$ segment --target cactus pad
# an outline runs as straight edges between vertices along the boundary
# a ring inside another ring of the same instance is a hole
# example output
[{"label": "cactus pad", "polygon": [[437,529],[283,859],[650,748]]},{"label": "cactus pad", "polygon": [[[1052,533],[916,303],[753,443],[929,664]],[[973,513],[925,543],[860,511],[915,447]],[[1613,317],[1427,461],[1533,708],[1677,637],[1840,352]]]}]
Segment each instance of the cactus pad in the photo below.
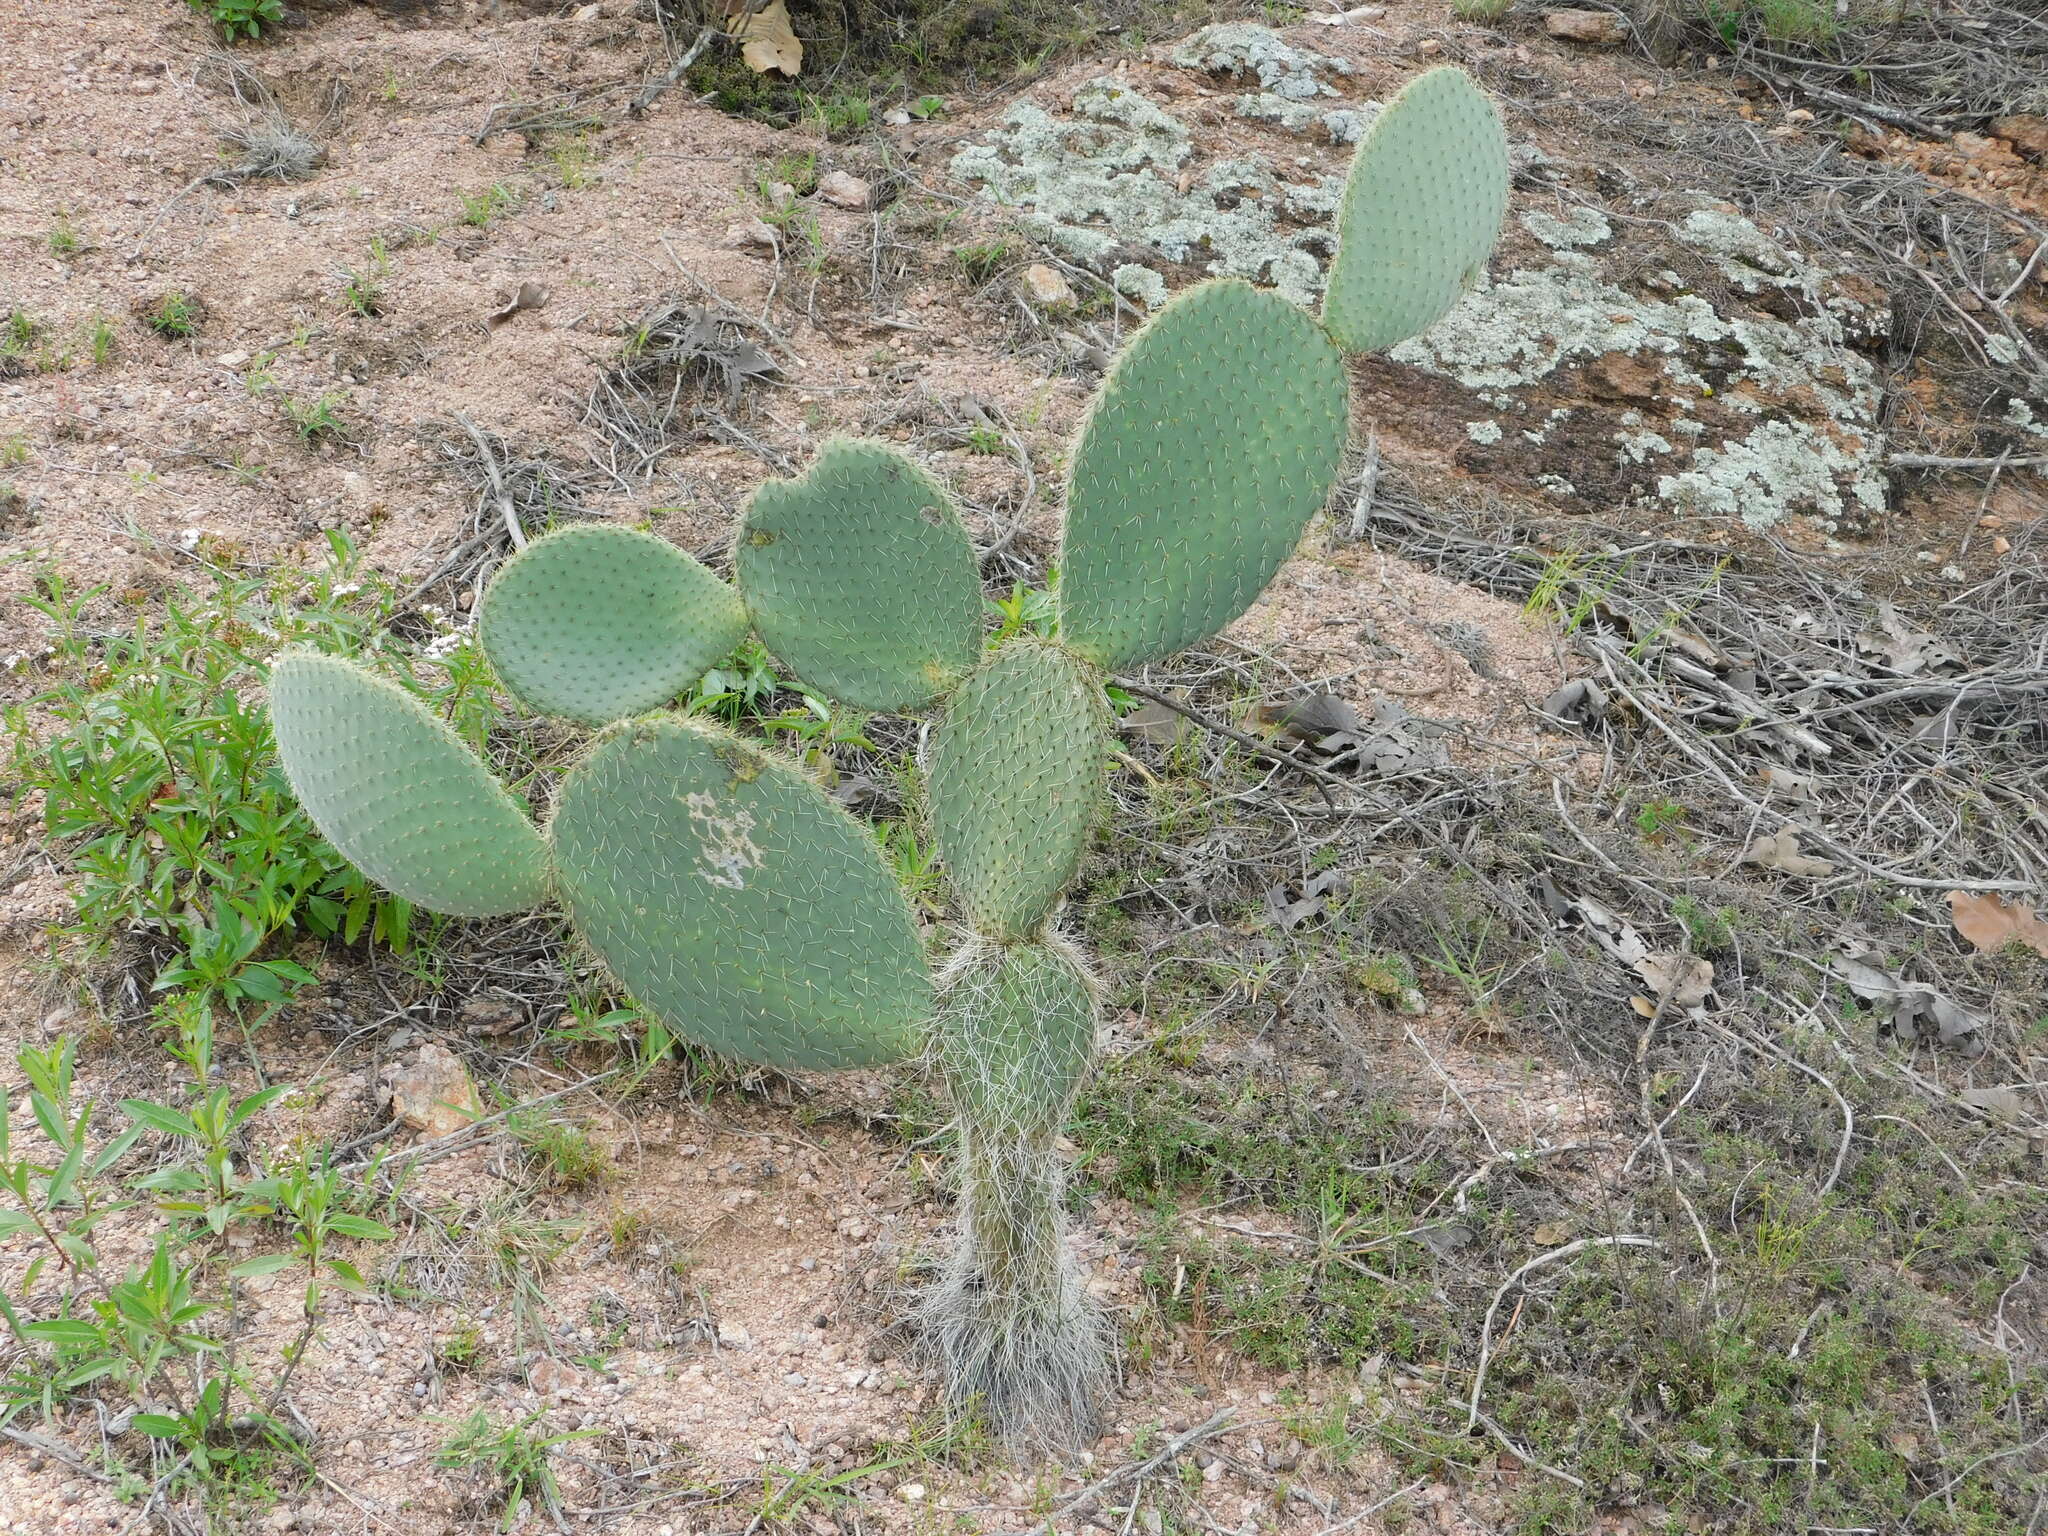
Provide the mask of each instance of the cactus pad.
[{"label": "cactus pad", "polygon": [[974,553],[945,488],[908,457],[887,445],[842,439],[828,442],[806,475],[762,484],[753,499],[734,549],[738,583],[762,641],[807,685],[857,707],[878,710],[912,709],[936,699],[972,667],[977,657],[982,601]]},{"label": "cactus pad", "polygon": [[736,593],[700,563],[652,533],[588,524],[573,526],[536,541],[504,565],[485,593],[477,627],[486,653],[506,689],[534,709],[595,726],[660,707],[696,680],[741,640],[747,630],[746,612]]},{"label": "cactus pad", "polygon": [[679,1034],[719,1051],[783,1069],[827,1069],[879,1064],[911,1053],[930,1010],[930,983],[914,921],[870,834],[794,767],[728,731],[699,721],[653,716],[619,726],[564,784],[550,831],[563,898],[581,934],[627,989]]},{"label": "cactus pad", "polygon": [[1462,70],[1444,65],[1411,80],[1376,118],[1355,155],[1337,215],[1338,244],[1324,300],[1323,323],[1346,353],[1364,353],[1392,345],[1428,329],[1478,280],[1498,236],[1508,197],[1509,161],[1506,136],[1494,107]]},{"label": "cactus pad", "polygon": [[463,741],[411,694],[349,661],[312,652],[290,652],[276,658],[270,674],[270,711],[279,757],[294,791],[324,836],[376,883],[421,907],[458,916],[484,916],[526,910],[548,900],[549,882],[545,845],[528,817]]},{"label": "cactus pad", "polygon": [[1109,743],[1100,685],[1090,668],[1054,644],[1021,638],[1003,647],[953,693],[931,740],[926,798],[938,850],[971,925],[983,935],[1006,940],[1036,935],[1077,870],[1098,813]]},{"label": "cactus pad", "polygon": [[1097,1022],[1097,987],[1078,957],[1064,941],[1001,944],[972,940],[950,961],[941,980],[933,1032],[938,1058],[957,1111],[985,1135],[997,1133],[1028,1142],[1057,1136],[1094,1057]]},{"label": "cactus pad", "polygon": [[1161,657],[1217,633],[1253,603],[1330,493],[1348,429],[1348,390],[1342,358],[1315,321],[1286,301],[1237,279],[1202,283],[1169,303],[1141,330],[1105,378],[1074,452],[1061,557],[1061,639],[1081,656],[1113,670]]}]

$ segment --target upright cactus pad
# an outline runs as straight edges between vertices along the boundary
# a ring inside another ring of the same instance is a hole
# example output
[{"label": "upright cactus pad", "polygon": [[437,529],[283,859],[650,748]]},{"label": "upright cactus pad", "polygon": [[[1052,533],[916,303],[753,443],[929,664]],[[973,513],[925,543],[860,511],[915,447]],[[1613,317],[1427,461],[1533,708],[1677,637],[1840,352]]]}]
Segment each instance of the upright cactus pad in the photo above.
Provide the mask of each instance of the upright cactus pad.
[{"label": "upright cactus pad", "polygon": [[1164,307],[1130,344],[1106,377],[1074,452],[1061,557],[1061,639],[1079,655],[1113,670],[1164,656],[1217,633],[1256,600],[1329,494],[1340,464],[1348,426],[1348,390],[1342,357],[1313,319],[1285,300],[1233,278],[1198,284]]},{"label": "upright cactus pad", "polygon": [[548,899],[549,877],[545,844],[528,817],[452,730],[408,692],[348,661],[312,652],[287,652],[272,663],[269,707],[279,756],[292,788],[324,836],[376,883],[421,907],[458,916],[487,916],[530,909]]},{"label": "upright cactus pad", "polygon": [[885,1063],[915,1051],[930,1008],[930,983],[914,922],[871,834],[794,767],[719,726],[669,717],[651,717],[619,726],[566,781],[551,826],[554,860],[566,904],[581,934],[627,989],[678,1033],[716,1050],[784,1069],[833,1069]]},{"label": "upright cactus pad", "polygon": [[762,640],[806,685],[857,707],[878,710],[914,709],[939,697],[970,669],[977,658],[982,600],[973,550],[945,488],[904,454],[883,444],[841,439],[826,444],[808,474],[759,487],[734,547],[738,584]]},{"label": "upright cactus pad", "polygon": [[1005,943],[976,941],[956,953],[942,978],[934,1030],[935,1049],[957,1110],[986,1133],[997,1130],[1029,1140],[1057,1136],[1093,1060],[1097,1021],[1097,986],[1071,948],[1060,941]]},{"label": "upright cactus pad", "polygon": [[1337,217],[1338,243],[1324,300],[1323,323],[1346,353],[1366,353],[1392,345],[1428,329],[1477,281],[1498,236],[1507,201],[1509,170],[1507,138],[1495,109],[1462,70],[1444,65],[1411,80],[1375,119],[1353,161]]},{"label": "upright cactus pad", "polygon": [[583,523],[540,538],[504,565],[485,593],[477,627],[486,653],[506,689],[535,710],[596,726],[660,707],[686,688],[735,646],[747,631],[746,612],[736,593],[700,563],[653,534]]},{"label": "upright cactus pad", "polygon": [[1033,638],[1009,642],[955,690],[931,739],[926,800],[938,850],[970,923],[982,934],[1003,939],[1035,937],[1078,868],[1099,811],[1109,743],[1100,683],[1090,668],[1056,645]]}]

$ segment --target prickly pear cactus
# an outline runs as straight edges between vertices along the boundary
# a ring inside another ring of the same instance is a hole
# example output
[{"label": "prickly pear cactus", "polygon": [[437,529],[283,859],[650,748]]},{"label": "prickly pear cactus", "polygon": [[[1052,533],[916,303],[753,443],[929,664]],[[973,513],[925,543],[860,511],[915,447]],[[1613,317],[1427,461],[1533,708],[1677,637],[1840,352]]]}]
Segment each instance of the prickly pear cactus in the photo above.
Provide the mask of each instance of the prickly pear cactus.
[{"label": "prickly pear cactus", "polygon": [[531,908],[548,899],[549,879],[546,848],[531,821],[465,743],[411,694],[346,660],[311,652],[290,652],[273,663],[270,682],[271,714],[282,766],[301,803],[334,846],[379,884],[419,906],[460,916],[489,916]]},{"label": "prickly pear cactus", "polygon": [[1338,243],[1325,294],[1322,323],[1347,354],[1386,348],[1430,328],[1477,281],[1497,240],[1506,206],[1509,165],[1507,140],[1496,110],[1461,69],[1444,65],[1414,79],[1380,112],[1356,152],[1337,216]]},{"label": "prickly pear cactus", "polygon": [[1035,936],[1074,877],[1099,813],[1108,749],[1107,722],[1100,680],[1089,666],[1054,643],[1021,638],[1001,648],[951,694],[930,745],[926,798],[936,848],[972,927],[1001,940]]},{"label": "prickly pear cactus", "polygon": [[658,717],[620,725],[566,783],[549,830],[566,906],[584,938],[639,1001],[716,1051],[790,1068],[835,1069],[880,1064],[914,1052],[930,1009],[931,987],[914,923],[869,831],[831,801],[799,769],[726,729],[700,721]]},{"label": "prickly pear cactus", "polygon": [[972,1402],[1009,1445],[1032,1450],[1066,1450],[1089,1435],[1109,1372],[1108,1333],[1066,1248],[1062,1165],[1055,1144],[1093,1059],[1097,1021],[1096,986],[1078,952],[1059,938],[1013,943],[973,938],[956,953],[941,978],[933,1047],[957,1113],[962,1162],[960,1239],[920,1311],[924,1332],[958,1401]]},{"label": "prickly pear cactus", "polygon": [[486,655],[506,689],[534,709],[595,727],[658,707],[673,699],[738,644],[747,631],[746,611],[737,594],[702,564],[651,533],[581,523],[539,539],[506,563],[486,590],[479,612],[478,633]]},{"label": "prickly pear cactus", "polygon": [[940,697],[973,666],[978,653],[982,597],[972,548],[945,489],[903,453],[879,443],[843,440],[828,443],[809,472],[794,479],[768,482],[757,489],[734,547],[738,585],[762,640],[803,682],[834,698],[869,710],[918,708]]},{"label": "prickly pear cactus", "polygon": [[[1416,81],[1383,112],[1356,159],[1340,217],[1341,240],[1322,322],[1239,280],[1202,283],[1164,307],[1109,371],[1079,437],[1067,491],[1056,636],[1019,635],[983,657],[975,555],[944,488],[895,448],[857,441],[828,443],[809,473],[759,489],[734,546],[737,594],[691,560],[608,530],[550,537],[507,564],[481,610],[485,645],[509,688],[540,709],[610,728],[561,786],[546,843],[468,749],[407,694],[331,657],[286,656],[273,673],[273,717],[285,766],[320,827],[373,877],[428,906],[476,915],[511,910],[558,892],[591,948],[678,1033],[778,1067],[825,1068],[888,1062],[922,1044],[945,1081],[961,1134],[959,1244],[920,1314],[953,1404],[978,1408],[1001,1439],[1022,1450],[1074,1449],[1089,1435],[1110,1369],[1109,1336],[1066,1246],[1058,1136],[1091,1065],[1098,987],[1054,925],[1099,813],[1110,739],[1103,690],[1109,676],[1214,635],[1253,603],[1331,491],[1347,439],[1349,400],[1343,355],[1401,339],[1435,322],[1487,259],[1506,198],[1506,150],[1493,110],[1461,74],[1440,69]],[[869,834],[792,763],[723,728],[666,714],[626,718],[666,702],[737,638],[744,620],[806,685],[865,710],[938,708],[924,760],[925,815],[967,932],[933,991],[917,926]]]},{"label": "prickly pear cactus", "polygon": [[932,1054],[948,1084],[961,1136],[959,1244],[922,1317],[956,1402],[975,1401],[999,1435],[1016,1446],[1062,1448],[1085,1439],[1107,1370],[1106,1335],[1063,1243],[1061,1168],[1051,1146],[1092,1058],[1096,996],[1082,959],[1047,928],[1079,866],[1108,739],[1091,715],[1106,672],[1152,661],[1218,633],[1258,598],[1333,488],[1349,431],[1346,353],[1388,344],[1434,324],[1483,265],[1499,227],[1507,189],[1506,147],[1491,108],[1456,70],[1421,78],[1383,113],[1352,169],[1324,321],[1235,279],[1199,284],[1162,308],[1108,372],[1072,456],[1061,550],[1057,640],[1012,641],[954,691],[930,740],[926,793],[931,829],[971,936],[942,975]]},{"label": "prickly pear cactus", "polygon": [[[376,881],[432,910],[474,917],[528,909],[559,895],[583,938],[636,998],[684,1039],[787,1071],[874,1065],[915,1053],[931,1010],[931,982],[913,917],[869,834],[793,764],[715,725],[658,714],[619,724],[566,777],[545,839],[465,744],[409,694],[348,661],[294,652],[272,667],[271,716],[280,756],[301,800],[327,837]],[[667,546],[639,535],[581,529],[539,541],[507,565],[484,599],[486,643],[529,703],[575,720],[598,721],[661,702],[686,686],[744,633],[732,590]]]},{"label": "prickly pear cactus", "polygon": [[1342,356],[1312,318],[1285,300],[1234,278],[1200,284],[1169,303],[1147,324],[1112,367],[1085,422],[1074,454],[1061,552],[1060,623],[1064,643],[1104,668],[1123,668],[1173,653],[1222,629],[1255,601],[1329,495],[1342,458],[1348,425],[1348,390]]}]

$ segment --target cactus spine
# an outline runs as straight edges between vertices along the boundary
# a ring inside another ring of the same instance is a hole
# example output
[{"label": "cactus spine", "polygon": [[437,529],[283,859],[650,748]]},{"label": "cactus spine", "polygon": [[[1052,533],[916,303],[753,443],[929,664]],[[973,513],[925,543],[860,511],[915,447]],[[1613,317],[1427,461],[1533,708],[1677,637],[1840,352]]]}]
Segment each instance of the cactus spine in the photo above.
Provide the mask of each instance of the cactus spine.
[{"label": "cactus spine", "polygon": [[[1111,744],[1102,689],[1108,675],[1214,636],[1255,601],[1334,486],[1351,409],[1344,356],[1392,344],[1433,324],[1483,268],[1506,204],[1507,146],[1493,108],[1456,69],[1421,75],[1382,112],[1353,162],[1321,319],[1237,280],[1200,283],[1159,310],[1106,377],[1078,441],[1067,491],[1057,637],[1019,637],[983,658],[973,552],[946,493],[924,470],[885,444],[830,442],[808,474],[760,488],[734,546],[737,592],[685,557],[607,529],[552,536],[509,563],[485,596],[479,628],[508,689],[534,707],[590,724],[616,722],[564,784],[545,841],[469,750],[407,694],[347,663],[303,654],[281,659],[273,675],[273,717],[285,768],[320,827],[374,878],[428,905],[467,915],[508,911],[557,894],[597,954],[679,1034],[779,1067],[824,1068],[896,1060],[920,1042],[945,1082],[960,1132],[959,1242],[919,1313],[954,1404],[978,1407],[1013,1448],[1067,1450],[1089,1435],[1111,1370],[1109,1337],[1067,1248],[1058,1138],[1091,1065],[1098,991],[1079,953],[1053,928],[1096,821]],[[657,712],[750,625],[804,682],[860,709],[940,709],[927,754],[927,817],[967,932],[933,989],[914,920],[864,830],[789,761],[723,729]]]}]

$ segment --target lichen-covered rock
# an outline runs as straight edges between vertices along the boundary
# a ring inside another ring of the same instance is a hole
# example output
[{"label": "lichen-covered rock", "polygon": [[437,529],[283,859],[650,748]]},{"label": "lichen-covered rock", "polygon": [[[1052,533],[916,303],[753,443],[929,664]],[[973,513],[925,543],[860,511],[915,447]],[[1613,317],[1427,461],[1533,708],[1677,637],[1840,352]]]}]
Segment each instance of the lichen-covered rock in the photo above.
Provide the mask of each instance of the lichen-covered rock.
[{"label": "lichen-covered rock", "polygon": [[[1733,210],[1693,195],[1613,221],[1599,206],[1548,203],[1521,212],[1522,247],[1540,253],[1482,283],[1430,332],[1366,366],[1386,379],[1393,412],[1415,413],[1420,436],[1439,444],[1450,419],[1457,464],[1511,492],[1535,492],[1591,507],[1662,506],[1740,518],[1759,528],[1802,512],[1845,534],[1859,532],[1888,507],[1876,371],[1867,353],[1883,342],[1890,321],[1876,286],[1802,258]],[[1031,99],[1012,106],[999,129],[956,153],[950,167],[1053,247],[1104,274],[1118,292],[1154,309],[1184,280],[1201,275],[1245,276],[1307,306],[1323,290],[1340,177],[1311,170],[1299,136],[1353,142],[1380,106],[1342,97],[1349,66],[1250,23],[1205,27],[1169,52],[1172,66],[1243,84],[1230,110],[1247,125],[1210,153],[1189,122],[1127,78],[1098,78],[1079,88],[1065,110]],[[1510,163],[1533,176],[1551,164],[1537,146],[1514,142]],[[1243,148],[1256,124],[1269,124],[1264,155]]]},{"label": "lichen-covered rock", "polygon": [[[1018,103],[984,141],[967,145],[950,162],[953,175],[977,183],[992,202],[1021,209],[1024,227],[1071,257],[1091,263],[1142,253],[1153,268],[1122,260],[1115,286],[1152,304],[1164,300],[1162,264],[1189,265],[1202,274],[1245,277],[1270,284],[1296,302],[1310,304],[1319,292],[1332,242],[1326,226],[1342,184],[1338,175],[1286,175],[1262,157],[1221,157],[1198,170],[1190,125],[1125,80],[1105,76],[1082,85],[1063,114],[1031,100]],[[1169,57],[1176,68],[1240,80],[1250,88],[1232,104],[1236,116],[1337,145],[1356,143],[1379,110],[1376,101],[1343,102],[1331,80],[1351,74],[1348,62],[1292,45],[1268,28],[1247,22],[1205,27],[1177,46]]]},{"label": "lichen-covered rock", "polygon": [[1803,258],[1724,206],[1697,206],[1664,224],[1630,223],[1625,239],[1598,209],[1580,206],[1563,215],[1533,209],[1520,217],[1523,228],[1550,250],[1547,260],[1503,274],[1468,294],[1433,331],[1393,349],[1390,360],[1454,382],[1477,397],[1458,462],[1470,471],[1541,486],[1558,497],[1599,506],[1660,503],[1767,527],[1791,513],[1809,513],[1837,531],[1859,533],[1887,509],[1877,372],[1860,350],[1882,339],[1888,320],[1874,292]]},{"label": "lichen-covered rock", "polygon": [[1347,61],[1289,44],[1273,30],[1255,23],[1235,22],[1206,26],[1178,44],[1170,56],[1176,66],[1214,74],[1255,75],[1262,90],[1289,101],[1305,101],[1337,94],[1321,77],[1325,72],[1347,75],[1353,70]]},{"label": "lichen-covered rock", "polygon": [[[1028,99],[1012,107],[990,139],[964,147],[950,162],[953,175],[979,183],[990,200],[1023,210],[1020,223],[1055,248],[1076,259],[1099,264],[1123,247],[1151,248],[1167,261],[1213,275],[1238,276],[1268,283],[1298,303],[1308,304],[1322,287],[1322,265],[1331,245],[1326,223],[1342,185],[1336,176],[1320,176],[1307,184],[1288,181],[1261,159],[1229,159],[1213,162],[1197,175],[1180,174],[1193,153],[1189,128],[1150,98],[1113,78],[1099,78],[1076,91],[1069,113],[1056,115]],[[1283,229],[1281,220],[1317,227]]]}]

